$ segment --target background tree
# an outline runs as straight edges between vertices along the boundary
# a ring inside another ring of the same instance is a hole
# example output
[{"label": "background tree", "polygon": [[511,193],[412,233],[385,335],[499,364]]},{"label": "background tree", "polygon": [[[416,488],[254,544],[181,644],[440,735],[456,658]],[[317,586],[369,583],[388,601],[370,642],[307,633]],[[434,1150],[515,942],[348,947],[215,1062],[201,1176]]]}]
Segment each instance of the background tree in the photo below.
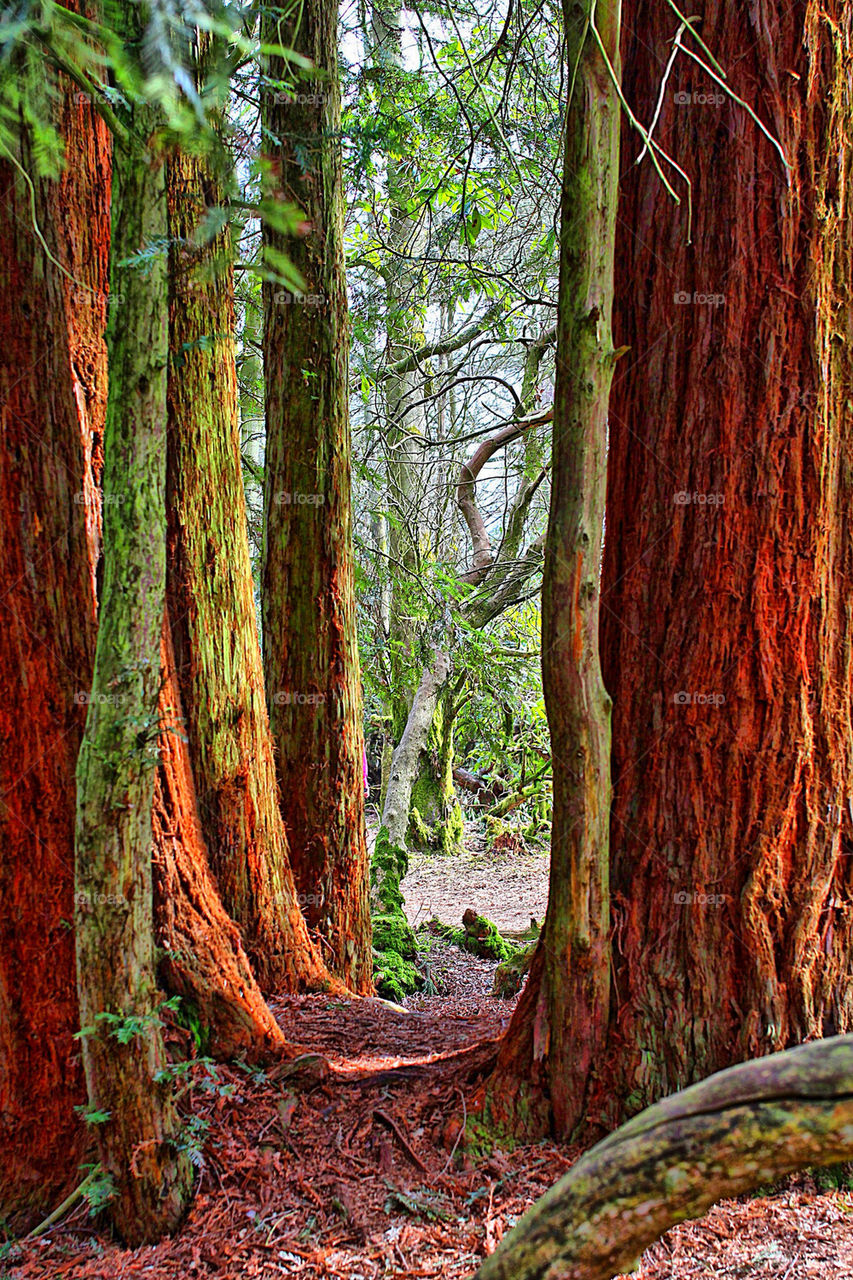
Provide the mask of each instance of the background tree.
[{"label": "background tree", "polygon": [[[529,17],[514,9],[505,28],[531,58],[522,84],[516,59],[495,54],[504,19],[467,28],[468,16],[443,11],[427,19],[381,3],[364,16],[357,33],[364,61],[351,68],[349,104],[344,126],[350,148],[348,240],[354,326],[354,420],[358,426],[356,463],[361,503],[370,514],[360,528],[362,557],[374,581],[365,593],[362,637],[372,727],[397,747],[436,644],[453,652],[453,678],[439,690],[426,739],[413,761],[406,844],[430,851],[458,850],[463,820],[452,783],[453,741],[458,715],[479,682],[481,639],[461,625],[454,605],[478,581],[489,594],[482,540],[474,547],[458,495],[469,505],[475,483],[491,555],[509,565],[543,528],[548,495],[541,466],[527,498],[519,503],[521,472],[548,429],[542,417],[529,432],[509,432],[475,480],[462,470],[477,454],[472,438],[501,438],[500,424],[528,416],[549,391],[550,361],[542,358],[554,341],[538,342],[553,329],[551,290],[557,281],[552,222],[558,192],[551,165],[559,144],[558,81],[551,42],[560,38],[547,21],[528,42],[525,32]],[[493,628],[495,642],[513,626],[512,608]],[[487,701],[487,687],[480,683],[478,700]]]},{"label": "background tree", "polygon": [[308,223],[302,236],[288,239],[268,219],[264,228],[264,248],[270,267],[286,256],[301,278],[302,288],[292,293],[273,279],[264,285],[264,363],[266,415],[265,526],[262,590],[264,663],[279,782],[294,874],[308,925],[322,940],[331,969],[356,991],[372,991],[367,851],[364,825],[362,704],[355,617],[351,492],[351,444],[348,403],[348,321],[343,249],[343,204],[338,73],[337,4],[332,0],[308,0],[295,17],[269,16],[266,25],[268,40],[310,60],[316,79],[295,81],[282,55],[270,58],[262,99],[269,171],[267,198],[301,209]]}]

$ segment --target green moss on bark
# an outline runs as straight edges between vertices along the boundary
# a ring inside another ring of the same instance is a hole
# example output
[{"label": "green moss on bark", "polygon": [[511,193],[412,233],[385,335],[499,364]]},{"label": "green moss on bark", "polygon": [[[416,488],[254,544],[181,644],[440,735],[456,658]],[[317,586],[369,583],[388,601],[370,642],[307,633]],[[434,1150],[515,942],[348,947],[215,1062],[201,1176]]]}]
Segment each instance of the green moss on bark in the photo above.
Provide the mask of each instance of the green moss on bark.
[{"label": "green moss on bark", "polygon": [[401,1004],[406,996],[422,989],[424,985],[424,978],[413,964],[394,951],[374,951],[374,983],[379,996]]},{"label": "green moss on bark", "polygon": [[414,933],[402,912],[397,914],[379,915],[373,917],[373,943],[375,950],[382,952],[393,952],[407,960],[414,960],[417,955],[417,945]]},{"label": "green moss on bark", "polygon": [[449,689],[441,690],[431,726],[426,749],[420,761],[419,773],[413,785],[410,806],[410,817],[407,838],[410,845],[423,851],[445,855],[457,852],[461,849],[464,826],[462,811],[453,785],[453,728],[454,710]]},{"label": "green moss on bark", "polygon": [[371,898],[374,910],[381,914],[398,915],[404,917],[404,902],[400,886],[402,880],[408,872],[408,853],[406,849],[391,842],[387,829],[384,825],[378,832],[371,864]]}]

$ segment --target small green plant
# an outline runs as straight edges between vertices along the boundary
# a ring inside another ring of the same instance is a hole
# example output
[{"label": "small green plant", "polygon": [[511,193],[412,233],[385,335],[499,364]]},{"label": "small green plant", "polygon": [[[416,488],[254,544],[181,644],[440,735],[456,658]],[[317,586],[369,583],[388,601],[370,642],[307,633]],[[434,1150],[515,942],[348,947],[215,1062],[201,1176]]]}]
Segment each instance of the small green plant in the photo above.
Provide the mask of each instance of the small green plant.
[{"label": "small green plant", "polygon": [[402,1211],[410,1216],[424,1218],[430,1221],[447,1221],[451,1217],[447,1198],[441,1191],[435,1191],[428,1187],[413,1189],[409,1191],[401,1191],[386,1180],[386,1184],[390,1189],[384,1205],[385,1212],[389,1213]]},{"label": "small green plant", "polygon": [[[102,1011],[95,1015],[95,1024],[102,1023],[110,1027],[109,1034],[122,1044],[126,1045],[136,1038],[145,1036],[151,1029],[163,1026],[160,1015],[163,1010],[177,1011],[180,1004],[180,996],[174,996],[158,1005],[151,1013],[140,1015],[122,1015],[107,1011]],[[75,1038],[81,1039],[98,1033],[99,1025],[90,1025],[75,1033]]]},{"label": "small green plant", "polygon": [[197,1115],[191,1115],[186,1118],[178,1145],[179,1150],[188,1153],[190,1160],[194,1167],[200,1170],[204,1168],[204,1160],[203,1149],[210,1127],[209,1121]]},{"label": "small green plant", "polygon": [[223,1082],[220,1075],[218,1064],[209,1058],[196,1058],[166,1064],[155,1076],[155,1082],[169,1084],[177,1087],[176,1098],[179,1101],[192,1091],[224,1098],[231,1098],[236,1091],[236,1086],[232,1083]]},{"label": "small green plant", "polygon": [[93,1217],[107,1206],[113,1199],[118,1192],[111,1174],[101,1168],[100,1164],[80,1165],[81,1170],[89,1170],[82,1186],[82,1194],[88,1206],[89,1216]]},{"label": "small green plant", "polygon": [[107,1123],[111,1117],[111,1112],[94,1108],[87,1104],[79,1104],[74,1107],[74,1111],[78,1113],[83,1121],[88,1125],[97,1125]]},{"label": "small green plant", "polygon": [[196,1053],[200,1056],[205,1056],[210,1042],[210,1028],[202,1022],[197,1005],[192,1001],[185,998],[180,1000],[176,1018],[178,1025],[188,1031],[192,1037]]},{"label": "small green plant", "polygon": [[836,1164],[814,1168],[809,1171],[814,1180],[817,1189],[822,1192],[841,1191],[853,1191],[853,1163],[845,1162]]}]

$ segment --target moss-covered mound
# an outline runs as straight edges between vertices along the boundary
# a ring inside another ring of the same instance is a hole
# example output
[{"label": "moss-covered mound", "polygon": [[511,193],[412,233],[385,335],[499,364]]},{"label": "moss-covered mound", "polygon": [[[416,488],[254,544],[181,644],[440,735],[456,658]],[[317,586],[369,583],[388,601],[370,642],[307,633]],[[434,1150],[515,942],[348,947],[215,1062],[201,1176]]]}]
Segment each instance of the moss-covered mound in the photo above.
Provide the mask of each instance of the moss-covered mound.
[{"label": "moss-covered mound", "polygon": [[405,916],[401,913],[374,915],[373,920],[373,945],[376,950],[382,952],[390,951],[407,960],[413,961],[417,955],[417,945],[414,933]]},{"label": "moss-covered mound", "polygon": [[504,999],[511,999],[520,991],[524,978],[528,971],[537,945],[535,941],[524,947],[517,949],[509,959],[501,963],[495,972],[491,994]]},{"label": "moss-covered mound", "polygon": [[424,979],[414,964],[394,951],[381,951],[374,949],[374,981],[378,995],[401,1005],[406,996],[422,989],[424,985]]},{"label": "moss-covered mound", "polygon": [[468,908],[463,915],[462,928],[454,928],[434,919],[428,922],[428,927],[433,934],[481,958],[508,961],[515,955],[516,949],[502,937],[496,925],[485,917]]}]

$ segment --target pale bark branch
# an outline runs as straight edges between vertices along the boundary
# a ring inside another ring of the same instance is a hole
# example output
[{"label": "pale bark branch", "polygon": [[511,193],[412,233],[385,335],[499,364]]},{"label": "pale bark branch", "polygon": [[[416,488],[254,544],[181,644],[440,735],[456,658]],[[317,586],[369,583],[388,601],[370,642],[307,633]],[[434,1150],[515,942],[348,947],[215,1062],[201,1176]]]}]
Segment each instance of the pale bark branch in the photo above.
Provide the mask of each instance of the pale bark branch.
[{"label": "pale bark branch", "polygon": [[399,376],[417,369],[423,360],[438,356],[451,354],[465,346],[486,331],[503,312],[503,304],[496,304],[485,312],[483,316],[454,335],[450,335],[415,349],[397,361],[386,366],[381,375],[383,380],[393,376]]},{"label": "pale bark branch", "polygon": [[545,411],[511,422],[479,445],[468,461],[462,464],[457,482],[456,497],[457,505],[465,520],[471,536],[473,557],[471,570],[459,576],[461,581],[475,585],[481,582],[494,562],[489,535],[483,518],[476,503],[476,482],[481,470],[500,448],[513,442],[532,428],[552,421],[554,411],[550,408]]},{"label": "pale bark branch", "polygon": [[408,824],[412,785],[417,772],[417,762],[425,746],[432,723],[439,694],[449,674],[449,663],[446,655],[436,647],[429,665],[424,669],[402,737],[392,757],[389,782],[382,817],[382,824],[387,830],[391,844],[404,847]]}]

